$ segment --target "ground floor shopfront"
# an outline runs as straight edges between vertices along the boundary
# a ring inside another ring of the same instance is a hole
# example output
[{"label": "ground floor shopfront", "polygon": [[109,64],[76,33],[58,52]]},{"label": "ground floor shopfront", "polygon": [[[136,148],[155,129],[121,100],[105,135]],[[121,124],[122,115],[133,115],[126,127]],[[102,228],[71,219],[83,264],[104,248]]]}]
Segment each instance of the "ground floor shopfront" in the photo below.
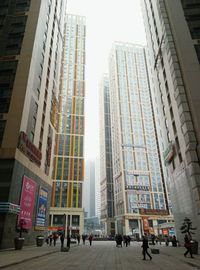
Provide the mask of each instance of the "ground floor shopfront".
[{"label": "ground floor shopfront", "polygon": [[115,229],[115,219],[113,218],[103,218],[105,219],[101,219],[102,230],[102,234],[105,236],[111,236],[116,234]]},{"label": "ground floor shopfront", "polygon": [[24,245],[31,245],[36,243],[36,236],[41,235],[47,236],[48,218],[48,210],[50,206],[51,194],[51,186],[47,176],[45,176],[37,166],[31,162],[24,156],[21,161],[14,159],[0,159],[0,175],[2,176],[0,184],[0,248],[14,248],[14,238],[19,235],[19,230],[22,229],[22,236],[25,238]]},{"label": "ground floor shopfront", "polygon": [[122,234],[125,235],[131,235],[135,237],[136,239],[141,238],[144,233],[157,235],[162,234],[162,233],[159,226],[163,223],[173,222],[173,217],[170,215],[161,215],[161,211],[159,214],[159,211],[155,211],[154,213],[152,212],[135,215],[126,215],[118,217],[115,218],[115,225],[116,233]]},{"label": "ground floor shopfront", "polygon": [[82,208],[69,208],[55,207],[51,207],[50,210],[50,214],[48,232],[50,234],[54,232],[61,232],[65,234],[65,237],[68,233],[72,237],[77,235],[78,234],[82,235],[84,232],[84,212]]}]

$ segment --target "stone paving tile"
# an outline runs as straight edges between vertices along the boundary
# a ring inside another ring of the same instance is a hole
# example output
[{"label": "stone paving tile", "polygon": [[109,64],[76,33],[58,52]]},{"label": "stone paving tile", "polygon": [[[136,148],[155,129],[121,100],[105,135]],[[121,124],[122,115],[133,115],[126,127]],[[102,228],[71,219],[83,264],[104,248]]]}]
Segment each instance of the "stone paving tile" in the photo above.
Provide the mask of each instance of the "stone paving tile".
[{"label": "stone paving tile", "polygon": [[[40,253],[41,257],[35,259],[31,259],[25,262],[1,269],[16,270],[28,269],[31,270],[49,270],[53,269],[60,270],[119,270],[157,270],[196,270],[200,270],[200,255],[196,255],[195,259],[183,258],[184,248],[179,247],[175,248],[171,247],[158,246],[160,249],[160,254],[155,254],[152,261],[142,261],[142,251],[140,243],[131,243],[131,247],[116,248],[114,242],[94,242],[91,248],[88,243],[84,246],[82,245],[71,248],[69,252],[60,252],[58,247],[43,247],[41,248],[37,247],[27,248],[21,251],[13,251],[16,257],[21,255],[24,259],[25,254],[32,253],[32,258]],[[6,253],[3,258],[10,262],[11,253]],[[4,252],[0,252],[0,263],[2,260]],[[52,254],[46,254],[52,251],[56,251]]]}]

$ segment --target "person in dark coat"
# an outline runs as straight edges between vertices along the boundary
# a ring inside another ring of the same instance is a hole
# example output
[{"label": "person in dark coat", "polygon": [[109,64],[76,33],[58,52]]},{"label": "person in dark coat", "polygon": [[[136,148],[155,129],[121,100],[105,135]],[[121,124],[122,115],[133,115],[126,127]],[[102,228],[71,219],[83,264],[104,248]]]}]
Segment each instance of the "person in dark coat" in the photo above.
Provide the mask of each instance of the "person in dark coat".
[{"label": "person in dark coat", "polygon": [[172,245],[173,247],[177,247],[177,240],[175,234],[172,238]]},{"label": "person in dark coat", "polygon": [[141,247],[143,248],[143,260],[146,260],[146,253],[149,257],[151,261],[152,260],[152,256],[148,253],[149,244],[148,246],[148,238],[146,234],[144,235],[143,236],[143,242]]},{"label": "person in dark coat", "polygon": [[189,252],[192,259],[193,257],[194,259],[192,252],[192,251],[191,236],[188,234],[186,234],[184,238],[184,243],[185,241],[184,246],[186,248],[186,252],[184,254],[185,258]]},{"label": "person in dark coat", "polygon": [[128,234],[127,238],[128,244],[130,247],[131,238]]},{"label": "person in dark coat", "polygon": [[52,246],[53,236],[51,235],[53,234],[49,235],[49,245]]},{"label": "person in dark coat", "polygon": [[92,245],[93,235],[91,233],[88,239],[89,239],[90,247]]},{"label": "person in dark coat", "polygon": [[121,246],[122,248],[122,243],[123,239],[121,234],[118,234],[118,236],[117,234],[115,238],[116,242],[116,247]]},{"label": "person in dark coat", "polygon": [[125,236],[124,234],[123,239],[124,244],[127,248],[128,244],[128,239],[126,235]]},{"label": "person in dark coat", "polygon": [[85,245],[86,235],[83,234],[82,236],[83,244],[84,245]]},{"label": "person in dark coat", "polygon": [[69,233],[67,236],[67,246],[69,250],[70,248],[70,243],[71,239]]},{"label": "person in dark coat", "polygon": [[65,246],[64,245],[64,234],[62,234],[60,235],[61,247]]},{"label": "person in dark coat", "polygon": [[56,242],[58,237],[56,233],[54,233],[53,236],[53,242],[54,246],[56,246]]},{"label": "person in dark coat", "polygon": [[78,233],[77,236],[78,246],[80,243],[80,235]]},{"label": "person in dark coat", "polygon": [[155,238],[156,238],[154,234],[151,235],[152,245],[155,245]]}]

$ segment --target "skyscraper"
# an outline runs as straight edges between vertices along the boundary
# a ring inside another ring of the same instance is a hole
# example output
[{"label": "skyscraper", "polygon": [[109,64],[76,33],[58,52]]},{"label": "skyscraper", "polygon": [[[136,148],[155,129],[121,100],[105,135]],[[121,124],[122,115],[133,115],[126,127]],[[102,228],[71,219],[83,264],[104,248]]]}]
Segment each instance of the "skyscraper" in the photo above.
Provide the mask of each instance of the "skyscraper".
[{"label": "skyscraper", "polygon": [[96,180],[95,173],[95,161],[91,159],[90,159],[85,162],[85,170],[84,189],[83,195],[84,199],[84,209],[87,214],[87,217],[94,217],[96,213],[96,202],[95,197],[96,199],[96,193],[95,191],[96,187],[96,183],[95,178]]},{"label": "skyscraper", "polygon": [[145,232],[154,233],[158,233],[158,225],[165,221],[172,219],[169,212],[168,205],[168,196],[166,186],[161,167],[160,156],[158,145],[158,135],[155,126],[155,121],[152,107],[152,103],[147,65],[147,58],[146,49],[142,46],[125,43],[116,42],[110,56],[110,66],[109,70],[111,117],[112,151],[113,178],[115,210],[116,233],[129,234],[133,233],[137,236],[141,236]]},{"label": "skyscraper", "polygon": [[100,156],[96,157],[95,162],[95,199],[96,205],[95,210],[95,214],[98,218],[100,222],[101,208],[101,204],[100,187],[100,164],[99,157]]},{"label": "skyscraper", "polygon": [[112,152],[111,129],[111,125],[110,102],[110,96],[109,79],[108,74],[104,74],[101,84],[100,93],[99,119],[100,117],[100,181],[101,203],[101,222],[103,226],[106,235],[115,235],[114,207],[114,201],[113,182],[112,159]]},{"label": "skyscraper", "polygon": [[84,175],[84,109],[85,87],[85,17],[73,15],[67,15],[64,33],[64,44],[62,58],[59,101],[59,117],[58,131],[56,137],[56,143],[54,157],[53,188],[52,192],[51,217],[50,225],[54,227],[63,227],[63,225],[69,234],[82,233],[84,217],[82,205],[82,194]]},{"label": "skyscraper", "polygon": [[198,228],[195,236],[200,241],[200,189],[199,185],[200,169],[200,150],[199,146],[200,138],[200,113],[199,109],[200,99],[199,91],[200,77],[199,62],[200,64],[200,48],[199,41],[200,37],[199,26],[199,1],[176,0],[178,1],[166,0],[158,1],[142,0],[142,5],[148,45],[150,49],[151,57],[151,61],[153,68],[154,81],[157,85],[155,94],[156,98],[154,102],[161,117],[160,121],[162,124],[162,134],[165,152],[164,157],[168,172],[168,179],[175,222],[179,239],[181,240],[180,227],[185,217],[191,218],[194,226]]},{"label": "skyscraper", "polygon": [[56,102],[59,82],[60,58],[62,50],[62,38],[66,1],[51,0],[25,1],[12,0],[0,2],[0,83],[0,206],[0,244],[1,248],[13,247],[13,239],[18,234],[16,230],[20,225],[29,232],[26,236],[25,244],[33,244],[38,231],[43,232],[47,230],[48,222],[48,210],[50,202],[52,165],[51,158],[51,153],[54,146],[54,140],[56,123],[53,107]]}]

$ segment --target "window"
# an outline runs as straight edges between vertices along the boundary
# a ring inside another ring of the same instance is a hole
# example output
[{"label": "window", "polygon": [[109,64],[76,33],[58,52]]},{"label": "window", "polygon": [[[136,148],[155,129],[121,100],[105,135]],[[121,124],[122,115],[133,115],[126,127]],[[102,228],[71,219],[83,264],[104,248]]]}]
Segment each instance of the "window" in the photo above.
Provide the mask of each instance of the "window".
[{"label": "window", "polygon": [[1,146],[3,138],[5,128],[6,122],[5,120],[0,120],[0,146]]},{"label": "window", "polygon": [[11,93],[12,95],[12,89],[15,76],[15,74],[17,66],[18,61],[0,61],[0,113],[7,113],[9,108]]},{"label": "window", "polygon": [[77,215],[72,215],[72,226],[79,226],[80,224],[80,217]]},{"label": "window", "polygon": [[198,44],[199,45],[194,45],[195,47],[196,52],[199,63],[200,63],[200,45]]}]

